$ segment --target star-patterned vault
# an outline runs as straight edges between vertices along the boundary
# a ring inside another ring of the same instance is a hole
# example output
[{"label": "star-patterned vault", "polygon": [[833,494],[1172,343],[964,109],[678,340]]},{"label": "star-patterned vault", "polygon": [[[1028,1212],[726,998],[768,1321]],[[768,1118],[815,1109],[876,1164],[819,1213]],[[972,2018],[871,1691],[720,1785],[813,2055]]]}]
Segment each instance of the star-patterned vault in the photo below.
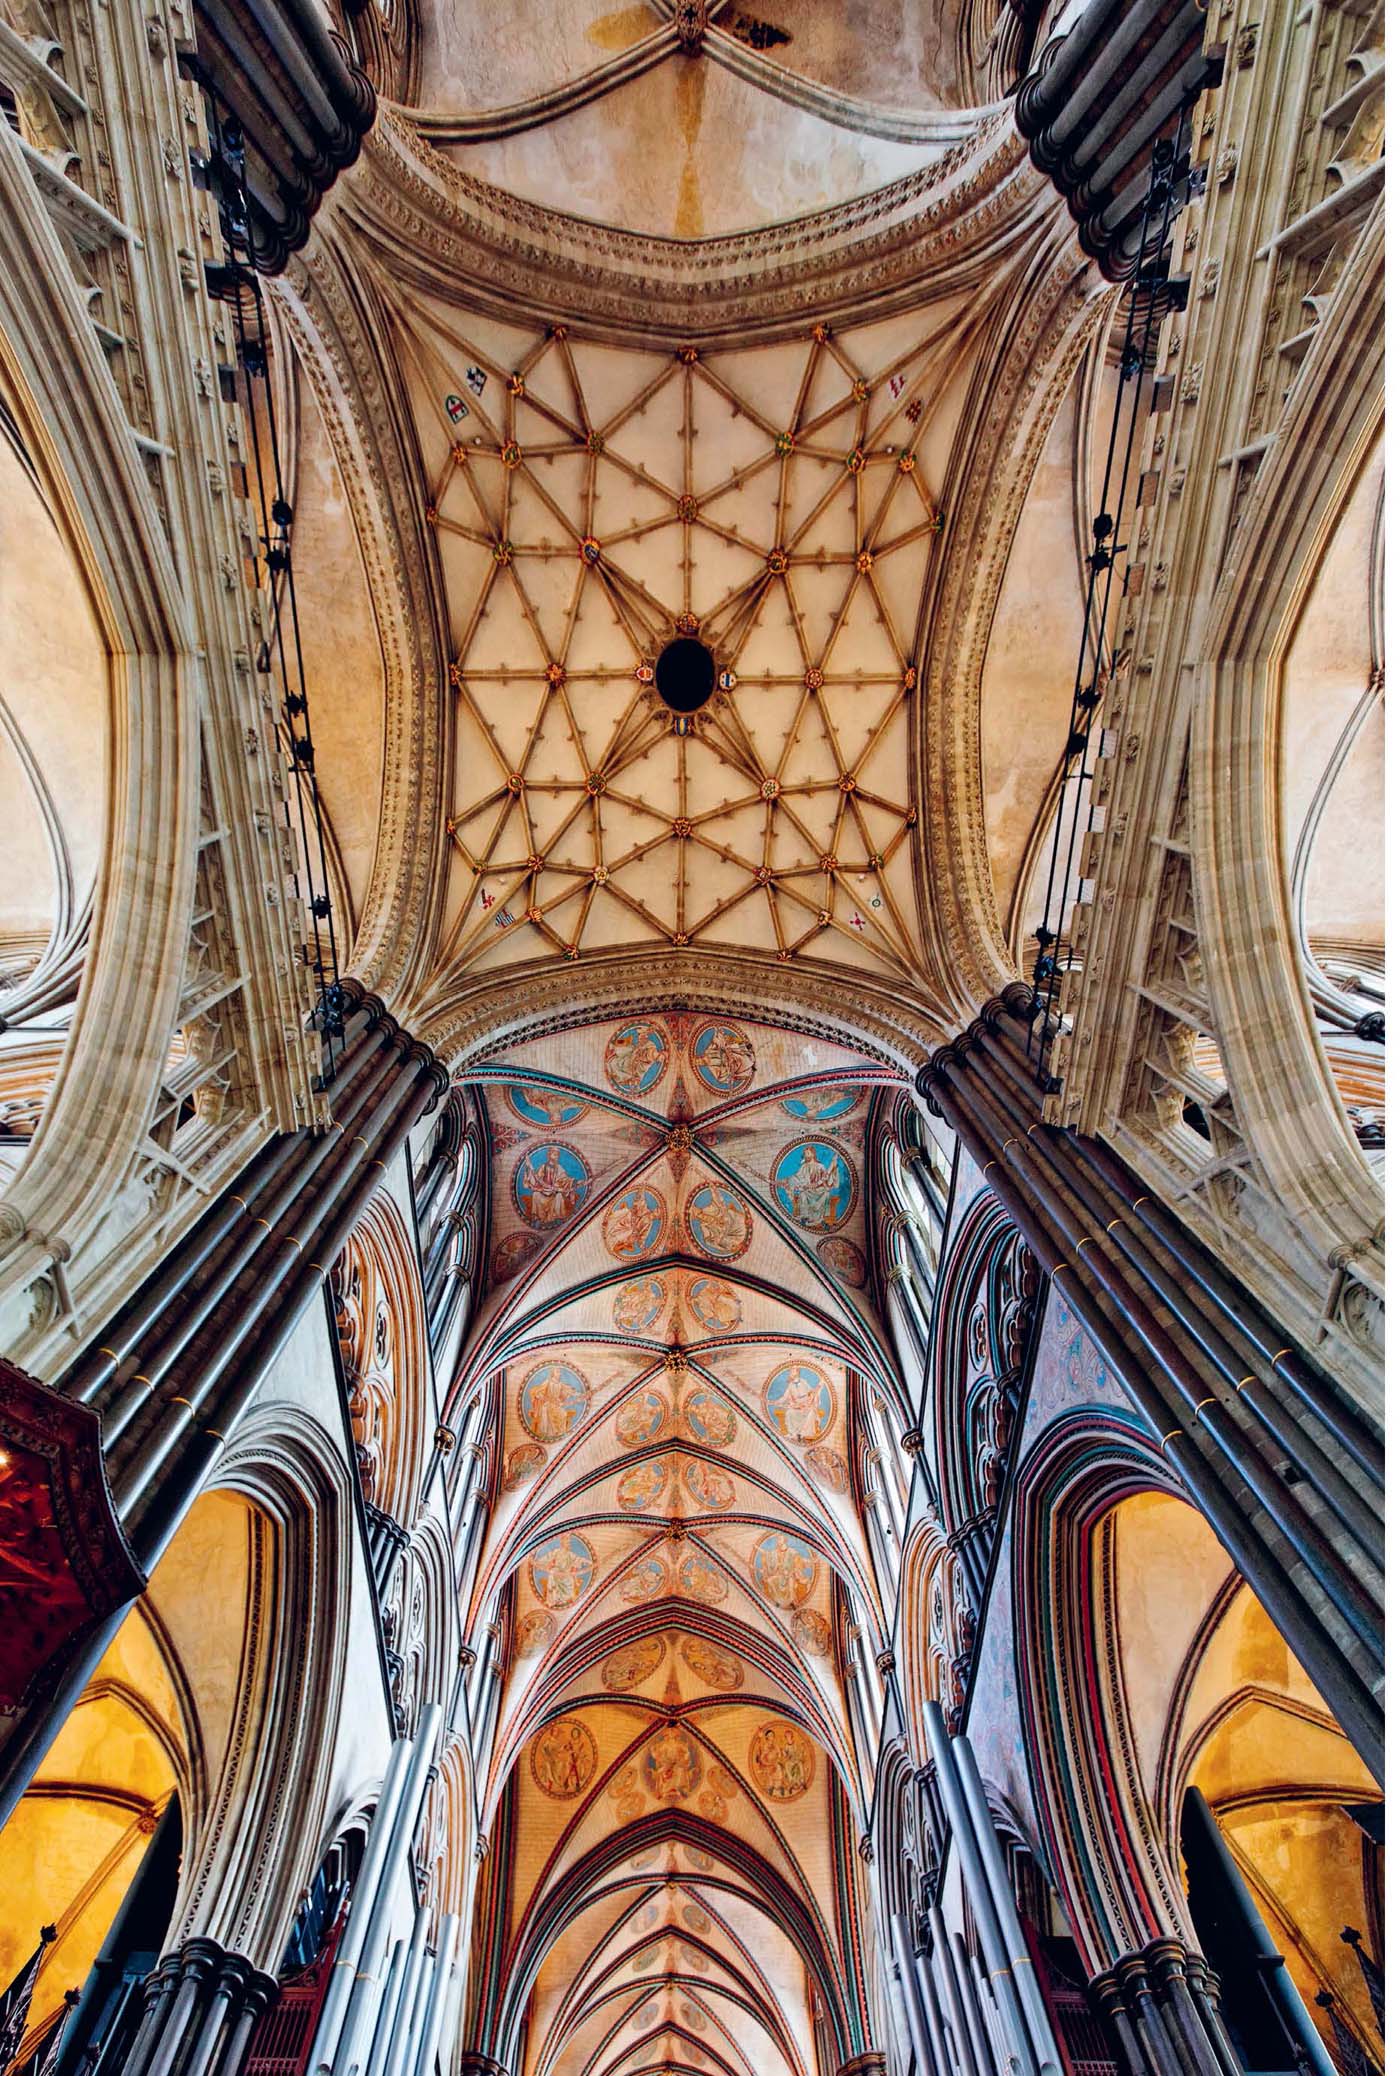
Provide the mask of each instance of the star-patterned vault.
[{"label": "star-patterned vault", "polygon": [[[457,738],[448,829],[454,854],[439,962],[460,972],[545,956],[577,957],[615,945],[740,946],[787,961],[815,957],[885,974],[923,971],[911,837],[917,823],[910,759],[918,611],[943,526],[938,494],[950,387],[975,311],[965,302],[843,336],[818,323],[803,341],[720,354],[600,348],[556,328],[535,336],[428,304],[401,320],[423,465],[423,493],[446,601]],[[678,633],[695,635],[714,652],[720,689],[698,715],[678,719],[655,688],[656,658]]]}]

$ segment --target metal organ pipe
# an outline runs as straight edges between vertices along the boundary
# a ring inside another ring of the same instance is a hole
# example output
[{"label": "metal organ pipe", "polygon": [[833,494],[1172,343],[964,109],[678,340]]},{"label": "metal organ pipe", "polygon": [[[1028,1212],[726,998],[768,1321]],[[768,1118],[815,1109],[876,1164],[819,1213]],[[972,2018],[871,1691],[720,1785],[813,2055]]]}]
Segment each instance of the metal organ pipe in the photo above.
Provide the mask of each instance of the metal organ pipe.
[{"label": "metal organ pipe", "polygon": [[307,2065],[322,2076],[336,2066],[336,2053],[347,2022],[352,1993],[363,1956],[382,1939],[392,1902],[393,1873],[401,1865],[415,1829],[442,1717],[441,1704],[431,1703],[422,1711],[415,1739],[396,1742],[355,1890],[354,1898]]}]

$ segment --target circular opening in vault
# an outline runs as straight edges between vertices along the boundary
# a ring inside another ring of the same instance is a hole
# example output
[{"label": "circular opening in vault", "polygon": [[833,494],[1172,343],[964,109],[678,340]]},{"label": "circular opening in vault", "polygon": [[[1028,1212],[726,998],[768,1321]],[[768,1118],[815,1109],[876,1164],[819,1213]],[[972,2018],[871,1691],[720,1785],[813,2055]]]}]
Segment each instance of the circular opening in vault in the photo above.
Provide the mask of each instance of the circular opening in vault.
[{"label": "circular opening in vault", "polygon": [[711,651],[701,640],[683,635],[671,641],[660,653],[655,668],[655,684],[662,701],[675,714],[692,715],[705,705],[715,689],[716,677],[715,661]]}]

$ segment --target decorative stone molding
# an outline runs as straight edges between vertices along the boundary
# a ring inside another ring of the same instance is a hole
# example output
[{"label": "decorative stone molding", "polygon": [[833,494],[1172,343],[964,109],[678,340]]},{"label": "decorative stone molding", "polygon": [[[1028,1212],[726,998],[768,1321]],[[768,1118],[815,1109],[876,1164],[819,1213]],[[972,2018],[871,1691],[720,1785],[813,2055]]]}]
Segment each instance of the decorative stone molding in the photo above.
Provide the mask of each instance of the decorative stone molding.
[{"label": "decorative stone molding", "polygon": [[457,302],[464,282],[473,282],[473,298],[514,321],[571,322],[610,338],[673,343],[677,335],[713,344],[806,327],[814,315],[851,322],[959,290],[1010,250],[1049,192],[1029,167],[1008,108],[984,113],[971,134],[924,169],[836,208],[766,229],[701,241],[663,239],[607,228],[521,200],[460,170],[425,143],[408,111],[384,110],[359,162],[338,186],[321,217],[354,226],[372,250],[393,256],[396,275],[414,290]]}]

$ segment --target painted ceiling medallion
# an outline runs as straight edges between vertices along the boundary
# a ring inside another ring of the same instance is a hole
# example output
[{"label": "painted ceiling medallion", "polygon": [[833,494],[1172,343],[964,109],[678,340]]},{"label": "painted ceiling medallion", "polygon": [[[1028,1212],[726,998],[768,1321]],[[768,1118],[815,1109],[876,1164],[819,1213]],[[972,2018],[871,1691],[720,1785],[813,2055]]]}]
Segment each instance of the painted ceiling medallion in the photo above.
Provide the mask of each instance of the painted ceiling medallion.
[{"label": "painted ceiling medallion", "polygon": [[636,1448],[655,1438],[667,1420],[669,1408],[661,1395],[653,1389],[646,1389],[628,1398],[615,1415],[614,1430],[618,1442],[625,1448]]},{"label": "painted ceiling medallion", "polygon": [[605,1214],[603,1222],[603,1240],[610,1254],[619,1261],[642,1261],[658,1251],[665,1233],[666,1209],[659,1195],[650,1187],[635,1187],[614,1200]]},{"label": "painted ceiling medallion", "polygon": [[557,1537],[536,1551],[530,1561],[530,1582],[537,1599],[547,1607],[557,1609],[573,1605],[589,1589],[596,1571],[596,1558],[591,1544],[579,1533],[566,1533]]},{"label": "painted ceiling medallion", "polygon": [[623,1026],[610,1035],[604,1055],[604,1071],[613,1088],[621,1095],[635,1098],[648,1094],[664,1074],[670,1057],[670,1046],[665,1031],[656,1023],[636,1023]]},{"label": "painted ceiling medallion", "polygon": [[517,1211],[527,1226],[539,1229],[564,1223],[587,1199],[591,1178],[588,1164],[573,1146],[558,1142],[534,1148],[522,1156],[514,1173],[513,1194]]},{"label": "painted ceiling medallion", "polygon": [[866,1260],[861,1249],[843,1237],[832,1235],[818,1240],[816,1249],[819,1259],[844,1283],[856,1290],[865,1288],[868,1275]]},{"label": "painted ceiling medallion", "polygon": [[681,1725],[672,1723],[663,1728],[651,1742],[641,1762],[642,1780],[656,1799],[664,1803],[675,1803],[688,1800],[700,1782],[703,1766],[701,1751],[695,1739]]},{"label": "painted ceiling medallion", "polygon": [[769,1426],[786,1441],[806,1444],[819,1442],[830,1430],[835,1419],[836,1401],[830,1381],[821,1370],[807,1363],[794,1361],[781,1366],[772,1373],[764,1388],[763,1407]]},{"label": "painted ceiling medallion", "polygon": [[717,1277],[699,1276],[691,1279],[686,1286],[686,1303],[694,1319],[708,1334],[719,1335],[733,1332],[741,1325],[743,1316],[741,1299],[731,1283]]},{"label": "painted ceiling medallion", "polygon": [[814,1551],[801,1538],[778,1531],[761,1538],[754,1548],[752,1566],[754,1580],[762,1596],[776,1607],[790,1610],[798,1607],[810,1597],[817,1580],[819,1562]]},{"label": "painted ceiling medallion", "polygon": [[781,1152],[772,1167],[771,1184],[773,1195],[780,1208],[802,1228],[819,1233],[830,1232],[845,1222],[856,1204],[856,1181],[849,1158],[841,1149],[822,1139],[795,1141]]},{"label": "painted ceiling medallion", "polygon": [[740,1094],[752,1081],[757,1067],[752,1044],[745,1033],[728,1024],[710,1024],[701,1027],[691,1039],[689,1051],[691,1061],[697,1075],[707,1089],[719,1095]]},{"label": "painted ceiling medallion", "polygon": [[660,1669],[666,1653],[665,1643],[660,1637],[648,1637],[620,1648],[605,1660],[601,1673],[602,1684],[611,1692],[629,1692]]},{"label": "painted ceiling medallion", "polygon": [[619,1332],[630,1334],[642,1333],[655,1323],[666,1300],[666,1284],[656,1276],[632,1279],[615,1293],[613,1303],[614,1322]]},{"label": "painted ceiling medallion", "polygon": [[732,1190],[717,1182],[706,1182],[692,1190],[686,1202],[685,1223],[688,1236],[699,1251],[721,1261],[736,1260],[747,1251],[752,1239],[753,1221],[748,1207]]},{"label": "painted ceiling medallion", "polygon": [[531,1745],[530,1758],[531,1773],[536,1783],[546,1795],[556,1799],[574,1799],[586,1789],[593,1777],[597,1764],[597,1747],[591,1731],[579,1717],[565,1716],[548,1725],[537,1734]]},{"label": "painted ceiling medallion", "polygon": [[507,1088],[507,1101],[514,1112],[527,1124],[538,1130],[557,1131],[574,1124],[585,1115],[588,1107],[581,1099],[569,1092],[546,1086],[521,1086]]},{"label": "painted ceiling medallion", "polygon": [[647,1511],[655,1506],[665,1493],[668,1482],[668,1469],[665,1463],[651,1460],[634,1466],[625,1472],[618,1482],[616,1497],[618,1506],[625,1511],[634,1513]]},{"label": "painted ceiling medallion", "polygon": [[[679,1644],[680,1655],[685,1664],[703,1684],[722,1692],[734,1692],[743,1687],[745,1676],[743,1664],[737,1655],[703,1638],[683,1636]],[[693,1916],[686,1915],[686,1921],[693,1929],[703,1933],[709,1927],[704,1923],[695,1924]]]},{"label": "painted ceiling medallion", "polygon": [[755,1732],[750,1745],[750,1769],[756,1784],[769,1799],[778,1802],[789,1802],[803,1795],[810,1786],[815,1772],[816,1758],[810,1739],[794,1724],[784,1721],[769,1721]]},{"label": "painted ceiling medallion", "polygon": [[735,1505],[736,1491],[733,1479],[713,1465],[700,1459],[695,1459],[686,1464],[684,1475],[685,1488],[696,1504],[706,1511],[714,1513],[731,1511]]},{"label": "painted ceiling medallion", "polygon": [[716,1448],[726,1448],[733,1442],[736,1431],[736,1417],[732,1408],[715,1392],[706,1386],[687,1393],[682,1409],[685,1422],[695,1439]]},{"label": "painted ceiling medallion", "polygon": [[576,1428],[587,1412],[590,1400],[589,1386],[581,1374],[565,1362],[551,1361],[535,1368],[521,1384],[518,1397],[520,1423],[537,1442],[548,1444],[562,1440]]}]

